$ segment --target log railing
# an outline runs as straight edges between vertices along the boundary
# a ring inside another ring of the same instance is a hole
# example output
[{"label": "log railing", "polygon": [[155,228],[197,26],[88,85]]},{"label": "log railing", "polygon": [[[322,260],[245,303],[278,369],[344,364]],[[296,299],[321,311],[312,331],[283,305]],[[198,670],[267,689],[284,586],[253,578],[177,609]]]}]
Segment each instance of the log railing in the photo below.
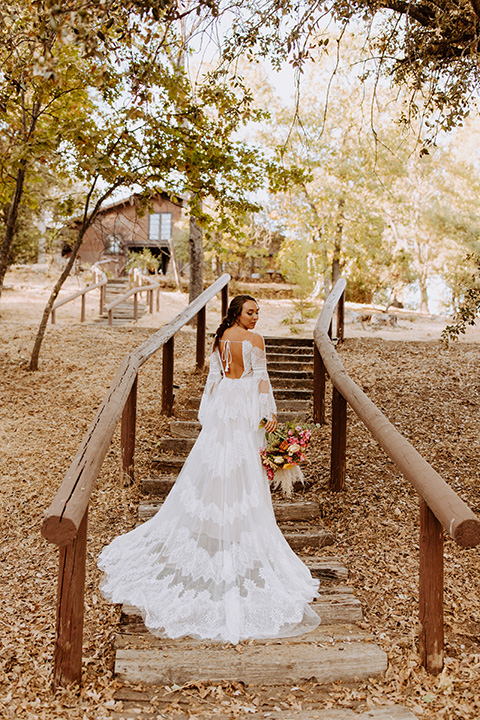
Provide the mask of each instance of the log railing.
[{"label": "log railing", "polygon": [[81,297],[81,314],[80,321],[84,323],[86,316],[86,294],[100,287],[100,302],[99,313],[102,314],[104,310],[105,296],[105,290],[107,282],[106,276],[100,281],[88,286],[81,290],[63,299],[56,301],[53,306],[51,312],[51,323],[55,325],[56,319],[56,310],[60,307],[80,297]]},{"label": "log railing", "polygon": [[420,500],[420,518],[419,615],[420,627],[419,648],[423,664],[429,672],[436,674],[442,670],[444,658],[443,589],[443,536],[445,530],[461,547],[470,548],[480,544],[480,521],[466,504],[400,433],[348,375],[337,354],[331,339],[332,316],[337,306],[337,337],[343,338],[344,297],[346,282],[340,278],[327,299],[314,330],[314,418],[316,422],[325,422],[325,381],[327,372],[333,385],[330,490],[344,489],[346,459],[347,403],[351,406],[386,453],[418,493]]},{"label": "log railing", "polygon": [[197,340],[196,363],[199,368],[203,367],[205,359],[205,306],[217,293],[221,292],[223,317],[227,312],[229,274],[224,274],[173,319],[124,358],[112,383],[72,462],[43,522],[42,533],[47,540],[60,546],[59,574],[58,578],[56,638],[54,658],[54,687],[81,681],[87,520],[90,497],[113,436],[117,424],[121,417],[121,477],[124,483],[132,481],[134,466],[135,428],[138,371],[154,353],[163,347],[163,371],[162,412],[171,416],[173,400],[174,335],[189,321],[197,316]]},{"label": "log railing", "polygon": [[129,290],[105,307],[108,314],[108,324],[111,328],[113,324],[114,313],[113,312],[116,307],[133,295],[134,299],[134,319],[138,321],[138,294],[142,292],[147,292],[147,300],[149,308],[149,312],[153,314],[153,294],[156,290],[156,310],[159,311],[160,307],[160,294],[159,296],[160,287],[159,283],[154,282],[146,286],[138,286]]}]

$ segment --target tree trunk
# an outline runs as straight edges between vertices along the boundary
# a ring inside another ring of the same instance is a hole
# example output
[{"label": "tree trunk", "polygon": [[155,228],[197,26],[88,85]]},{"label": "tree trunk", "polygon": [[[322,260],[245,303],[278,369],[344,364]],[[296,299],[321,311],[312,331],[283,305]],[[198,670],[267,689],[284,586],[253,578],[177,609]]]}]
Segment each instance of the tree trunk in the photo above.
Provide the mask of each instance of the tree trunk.
[{"label": "tree trunk", "polygon": [[189,226],[190,230],[189,237],[190,259],[189,301],[190,303],[203,292],[203,233],[194,216],[190,216],[190,222]]},{"label": "tree trunk", "polygon": [[5,230],[0,249],[0,297],[3,287],[4,279],[8,268],[10,264],[10,253],[13,240],[15,234],[19,208],[23,192],[25,178],[27,166],[26,160],[24,158],[20,164],[20,168],[17,175],[14,194],[8,212]]},{"label": "tree trunk", "polygon": [[332,261],[332,285],[334,286],[337,281],[341,276],[341,271],[342,267],[340,262],[342,241],[345,199],[343,197],[339,199],[338,206],[338,216],[337,225],[334,242],[334,247]]},{"label": "tree trunk", "polygon": [[427,282],[422,279],[419,280],[420,294],[420,311],[423,313],[429,314],[428,297],[428,291],[426,283]]},{"label": "tree trunk", "polygon": [[91,197],[95,189],[98,177],[93,182],[87,197],[82,225],[79,230],[71,255],[65,267],[55,285],[44,309],[41,320],[34,343],[29,368],[32,372],[38,370],[38,361],[41,347],[53,305],[63,284],[69,275],[76,259],[85,234],[87,230],[94,221],[102,204],[123,182],[123,178],[118,178],[114,185],[110,187],[96,203],[94,209],[88,217],[88,208]]}]

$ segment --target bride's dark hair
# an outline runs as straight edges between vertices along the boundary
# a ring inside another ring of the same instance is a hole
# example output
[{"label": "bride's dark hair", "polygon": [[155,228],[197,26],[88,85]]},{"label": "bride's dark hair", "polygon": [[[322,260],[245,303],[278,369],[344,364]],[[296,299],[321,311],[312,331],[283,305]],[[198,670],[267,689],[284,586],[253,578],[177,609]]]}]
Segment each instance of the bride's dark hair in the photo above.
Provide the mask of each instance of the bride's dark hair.
[{"label": "bride's dark hair", "polygon": [[213,346],[214,350],[218,345],[219,341],[226,329],[233,326],[240,315],[245,302],[251,300],[257,302],[251,295],[239,295],[234,298],[231,301],[228,308],[227,314],[223,319],[216,332]]}]

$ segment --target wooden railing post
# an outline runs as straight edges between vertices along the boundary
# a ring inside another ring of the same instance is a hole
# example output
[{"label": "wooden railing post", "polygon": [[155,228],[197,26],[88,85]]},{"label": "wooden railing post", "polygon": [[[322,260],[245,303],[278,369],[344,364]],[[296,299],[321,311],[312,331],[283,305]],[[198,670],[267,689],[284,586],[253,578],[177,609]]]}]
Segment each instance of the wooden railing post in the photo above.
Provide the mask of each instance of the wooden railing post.
[{"label": "wooden railing post", "polygon": [[173,415],[173,385],[174,363],[174,337],[172,337],[164,344],[163,349],[162,378],[162,413],[168,416]]},{"label": "wooden railing post", "polygon": [[131,485],[134,480],[134,457],[135,445],[136,423],[137,391],[138,378],[138,374],[133,384],[122,414],[121,429],[121,462],[120,481],[121,485],[126,486]]},{"label": "wooden railing post", "polygon": [[196,351],[196,365],[197,369],[203,369],[205,362],[205,350],[206,328],[206,307],[204,306],[199,311],[197,315]]},{"label": "wooden railing post", "polygon": [[153,312],[153,299],[154,301],[153,294],[153,290],[149,290],[148,293],[149,309],[149,313],[152,314]]},{"label": "wooden railing post", "polygon": [[138,319],[138,293],[135,293],[134,296],[134,320],[137,321]]},{"label": "wooden railing post", "polygon": [[159,312],[160,310],[160,290],[159,286],[156,290],[156,312]]},{"label": "wooden railing post", "polygon": [[86,308],[86,295],[82,293],[81,300],[81,318],[80,320],[82,323],[85,322]]},{"label": "wooden railing post", "polygon": [[105,284],[100,287],[100,293],[99,310],[99,314],[102,315],[104,311],[105,300],[106,296],[106,284]]},{"label": "wooden railing post", "polygon": [[337,336],[339,344],[343,343],[344,339],[344,329],[345,307],[345,291],[343,291],[337,306]]},{"label": "wooden railing post", "polygon": [[325,396],[326,374],[325,366],[319,351],[315,342],[313,343],[314,363],[314,380],[313,403],[313,418],[315,423],[325,424]]},{"label": "wooden railing post", "polygon": [[53,682],[54,688],[81,682],[85,576],[88,507],[79,526],[76,536],[72,542],[60,548],[57,599],[56,636],[54,655],[54,669]]},{"label": "wooden railing post", "polygon": [[113,325],[113,309],[110,309],[108,312],[108,323],[109,327],[112,327]]},{"label": "wooden railing post", "polygon": [[423,665],[432,675],[442,672],[444,659],[443,591],[444,580],[443,575],[443,529],[441,524],[424,500],[420,497],[419,582],[419,620],[420,624],[419,643],[419,650]]},{"label": "wooden railing post", "polygon": [[56,314],[55,316],[56,310],[54,309],[52,309],[51,314],[51,324],[55,324],[56,320]]},{"label": "wooden railing post", "polygon": [[334,386],[332,401],[332,426],[331,449],[331,462],[330,481],[329,488],[334,491],[339,491],[344,490],[346,469],[346,443],[347,421],[347,401]]},{"label": "wooden railing post", "polygon": [[221,311],[222,319],[227,315],[229,299],[229,287],[227,283],[222,289],[221,292]]}]

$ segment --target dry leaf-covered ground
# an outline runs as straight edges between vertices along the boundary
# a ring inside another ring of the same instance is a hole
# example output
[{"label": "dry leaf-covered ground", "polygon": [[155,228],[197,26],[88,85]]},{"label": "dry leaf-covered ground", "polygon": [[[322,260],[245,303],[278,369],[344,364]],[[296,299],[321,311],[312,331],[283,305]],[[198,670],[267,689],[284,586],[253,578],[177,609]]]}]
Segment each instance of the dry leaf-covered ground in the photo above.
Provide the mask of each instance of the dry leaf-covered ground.
[{"label": "dry leaf-covered ground", "polygon": [[[40,371],[32,375],[24,363],[36,326],[11,317],[0,328],[0,455],[2,478],[0,489],[1,519],[0,716],[7,718],[58,718],[102,720],[115,705],[112,644],[119,612],[99,597],[95,561],[101,547],[113,536],[134,526],[138,489],[118,487],[118,435],[107,456],[91,506],[88,540],[88,581],[86,595],[84,685],[79,695],[74,689],[52,693],[50,687],[54,629],[57,551],[40,536],[40,522],[123,356],[152,333],[150,328],[127,326],[113,330],[73,322],[49,328],[42,353]],[[349,418],[347,491],[335,495],[328,491],[328,429],[319,432],[307,473],[316,480],[313,492],[321,499],[324,521],[334,529],[338,540],[331,552],[340,556],[351,571],[351,580],[364,605],[365,625],[389,654],[390,665],[386,678],[351,687],[336,685],[323,689],[310,682],[299,688],[263,689],[238,686],[194,686],[167,695],[172,699],[162,710],[168,715],[182,709],[200,715],[202,710],[234,717],[259,708],[329,706],[336,705],[361,709],[380,703],[402,702],[426,719],[475,720],[480,716],[480,623],[479,550],[462,550],[447,539],[445,605],[447,656],[445,671],[437,678],[429,677],[419,665],[415,647],[416,628],[418,504],[415,495],[352,414]],[[465,343],[446,350],[436,342],[385,341],[370,337],[348,340],[339,352],[350,374],[445,479],[480,514],[479,467],[479,415],[480,385],[478,345]],[[149,457],[168,424],[160,414],[161,358],[156,356],[144,367],[139,380],[137,474],[149,473]],[[203,377],[192,372],[194,333],[186,328],[176,340],[177,399],[180,405],[189,393],[190,382],[197,387]]]}]

